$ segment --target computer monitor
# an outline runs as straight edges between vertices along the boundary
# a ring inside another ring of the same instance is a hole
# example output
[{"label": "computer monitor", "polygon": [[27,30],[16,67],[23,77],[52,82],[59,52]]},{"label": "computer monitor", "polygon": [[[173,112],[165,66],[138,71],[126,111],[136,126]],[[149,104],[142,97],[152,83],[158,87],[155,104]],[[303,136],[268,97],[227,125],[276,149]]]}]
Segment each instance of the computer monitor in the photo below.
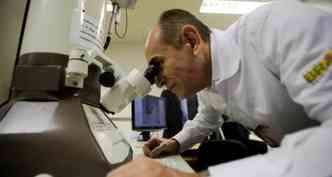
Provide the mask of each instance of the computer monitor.
[{"label": "computer monitor", "polygon": [[152,130],[161,129],[166,128],[165,102],[164,98],[148,95],[149,96],[141,97],[136,97],[132,102],[132,129],[137,131],[141,131],[148,132]]}]

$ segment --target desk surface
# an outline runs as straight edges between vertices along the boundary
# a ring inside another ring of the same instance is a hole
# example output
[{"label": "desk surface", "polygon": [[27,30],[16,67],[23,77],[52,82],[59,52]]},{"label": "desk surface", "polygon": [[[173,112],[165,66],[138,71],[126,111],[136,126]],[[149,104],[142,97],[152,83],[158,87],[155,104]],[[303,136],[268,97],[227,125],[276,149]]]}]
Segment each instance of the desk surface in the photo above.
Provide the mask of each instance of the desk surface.
[{"label": "desk surface", "polygon": [[[138,132],[133,132],[131,129],[131,124],[130,120],[115,120],[114,122],[117,126],[120,131],[126,139],[130,144],[133,150],[134,158],[141,155],[144,155],[143,152],[142,148],[145,142],[137,141],[137,136]],[[173,156],[169,156],[157,159],[159,162],[168,167],[174,168],[185,172],[195,172],[180,155],[171,155]],[[157,131],[157,133],[154,133],[154,136],[160,136]]]}]

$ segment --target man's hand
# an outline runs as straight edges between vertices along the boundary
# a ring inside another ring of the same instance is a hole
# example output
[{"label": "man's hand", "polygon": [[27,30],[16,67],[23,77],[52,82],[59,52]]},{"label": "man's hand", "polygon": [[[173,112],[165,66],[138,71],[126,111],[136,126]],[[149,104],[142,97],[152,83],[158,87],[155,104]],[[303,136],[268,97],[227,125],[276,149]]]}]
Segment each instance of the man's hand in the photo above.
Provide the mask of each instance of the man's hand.
[{"label": "man's hand", "polygon": [[154,158],[160,157],[162,155],[170,155],[177,154],[179,147],[179,146],[178,142],[174,139],[155,138],[153,138],[149,140],[143,147],[144,154],[149,157]]},{"label": "man's hand", "polygon": [[113,171],[109,173],[108,177],[198,177],[200,176],[194,173],[189,173],[181,172],[177,170],[163,166],[158,161],[144,157],[140,157],[124,165]]},{"label": "man's hand", "polygon": [[281,137],[279,133],[275,130],[272,128],[268,126],[262,125],[258,125],[254,131],[254,133],[266,143],[272,147],[277,147],[279,146],[281,141]]}]

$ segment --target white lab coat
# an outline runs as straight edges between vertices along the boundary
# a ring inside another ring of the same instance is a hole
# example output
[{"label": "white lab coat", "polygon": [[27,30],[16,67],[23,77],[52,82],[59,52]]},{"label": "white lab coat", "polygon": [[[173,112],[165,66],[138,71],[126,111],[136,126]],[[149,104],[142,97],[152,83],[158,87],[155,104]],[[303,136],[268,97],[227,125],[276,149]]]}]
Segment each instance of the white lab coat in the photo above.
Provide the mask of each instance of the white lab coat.
[{"label": "white lab coat", "polygon": [[[281,137],[288,134],[283,140],[281,146],[264,155],[255,156],[247,159],[219,165],[209,168],[211,176],[245,176],[249,177],[264,176],[291,176],[332,177],[332,65],[325,66],[325,70],[316,75],[314,82],[309,82],[304,76],[310,71],[315,72],[318,64],[332,60],[327,57],[327,53],[332,51],[332,14],[314,8],[296,1],[287,0],[271,3],[241,18],[224,32],[213,30],[211,36],[212,76],[212,87],[199,92],[199,112],[193,121],[189,121],[181,132],[177,134],[174,138],[178,140],[181,146],[181,151],[200,141],[213,129],[221,125],[220,113],[226,113],[248,127],[254,128],[259,124],[264,124],[276,128]],[[311,119],[323,124],[308,129],[312,124]]]}]

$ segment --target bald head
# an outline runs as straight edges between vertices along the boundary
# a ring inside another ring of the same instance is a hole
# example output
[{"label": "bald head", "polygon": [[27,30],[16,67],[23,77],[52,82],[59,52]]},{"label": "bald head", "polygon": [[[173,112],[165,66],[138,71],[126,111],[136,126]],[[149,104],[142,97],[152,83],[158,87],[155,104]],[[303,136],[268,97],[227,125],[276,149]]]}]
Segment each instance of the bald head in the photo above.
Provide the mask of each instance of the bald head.
[{"label": "bald head", "polygon": [[151,57],[151,51],[153,51],[157,49],[160,45],[161,41],[161,33],[159,25],[155,25],[151,30],[148,35],[147,39],[146,40],[145,47],[145,51],[144,51],[146,59],[152,58]]},{"label": "bald head", "polygon": [[200,90],[201,90],[210,84],[211,72],[209,49],[209,38],[210,30],[194,16],[188,12],[181,10],[175,9],[164,12],[161,16],[157,24],[153,26],[153,27],[148,35],[145,45],[145,57],[149,63],[154,62],[159,63],[162,69],[160,76],[158,77],[165,86],[174,93],[179,96],[189,96]]},{"label": "bald head", "polygon": [[[194,16],[194,15],[187,11],[179,9],[173,9],[163,12],[160,16],[158,22],[153,28],[149,34],[145,45],[146,49],[155,47],[154,44],[161,44],[163,43],[171,46],[177,49],[179,49],[184,45],[185,41],[182,34],[184,26],[189,25],[193,27],[197,30],[200,37],[205,43],[208,43],[210,39],[210,35],[211,31],[207,26]],[[145,51],[145,55],[146,53],[149,51]]]}]

